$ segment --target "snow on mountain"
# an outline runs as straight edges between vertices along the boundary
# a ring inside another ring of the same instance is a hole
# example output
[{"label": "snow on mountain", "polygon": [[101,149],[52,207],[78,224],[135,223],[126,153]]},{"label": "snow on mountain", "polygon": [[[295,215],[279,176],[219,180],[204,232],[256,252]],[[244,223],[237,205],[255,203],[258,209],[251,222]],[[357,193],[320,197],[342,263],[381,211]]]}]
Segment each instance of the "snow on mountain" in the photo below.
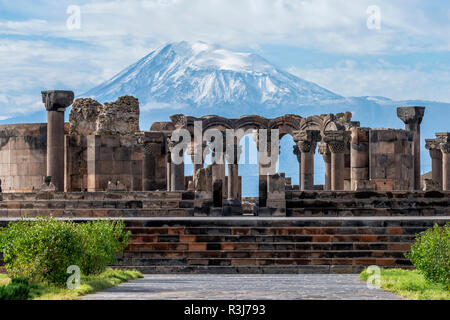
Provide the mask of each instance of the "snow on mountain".
[{"label": "snow on mountain", "polygon": [[110,80],[87,92],[82,96],[89,96],[101,102],[111,101],[122,95],[132,95],[139,98],[142,110],[189,108],[196,109],[221,108],[235,105],[241,111],[255,108],[268,109],[293,106],[306,105],[319,102],[341,100],[345,98],[310,82],[306,81],[279,69],[260,56],[255,54],[229,51],[218,46],[200,42],[193,43],[182,42],[166,45],[157,49],[133,65],[125,69]]}]

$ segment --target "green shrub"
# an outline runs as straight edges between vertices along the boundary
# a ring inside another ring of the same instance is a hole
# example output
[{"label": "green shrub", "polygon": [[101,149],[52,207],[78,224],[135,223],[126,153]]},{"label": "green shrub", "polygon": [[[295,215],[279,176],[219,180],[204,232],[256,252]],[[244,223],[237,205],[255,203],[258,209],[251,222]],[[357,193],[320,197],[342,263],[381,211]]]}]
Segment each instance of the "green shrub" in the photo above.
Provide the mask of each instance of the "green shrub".
[{"label": "green shrub", "polygon": [[130,236],[130,232],[124,232],[125,224],[122,220],[116,221],[103,221],[99,220],[78,225],[78,231],[82,239],[83,251],[80,267],[84,275],[99,274],[105,270],[107,265],[114,263],[116,254],[123,251],[127,245]]},{"label": "green shrub", "polygon": [[410,251],[404,255],[414,264],[417,269],[428,281],[443,284],[445,287],[450,288],[450,223],[448,223],[442,227],[437,226],[422,233],[415,240],[411,247]]},{"label": "green shrub", "polygon": [[2,252],[6,268],[11,277],[24,277],[33,281],[45,280],[55,284],[64,285],[68,279],[67,268],[72,265],[79,266],[83,274],[87,275],[100,273],[105,270],[106,266],[114,262],[115,255],[123,250],[127,246],[130,233],[124,233],[125,225],[123,221],[96,221],[77,224],[71,221],[58,221],[52,218],[38,218],[34,221],[21,220],[9,224],[8,228],[0,232],[0,252]]},{"label": "green shrub", "polygon": [[52,218],[38,218],[34,221],[29,221],[21,220],[10,224],[1,237],[0,250],[3,251],[4,260],[8,273],[13,277],[24,277],[35,280],[46,280],[58,284],[64,284],[67,279],[67,268],[71,265],[75,265],[79,264],[82,254],[82,249],[81,240],[76,231],[76,225],[72,222],[57,221]]},{"label": "green shrub", "polygon": [[12,278],[11,283],[5,286],[0,286],[0,300],[27,300],[29,297],[30,289],[31,289],[28,278]]}]

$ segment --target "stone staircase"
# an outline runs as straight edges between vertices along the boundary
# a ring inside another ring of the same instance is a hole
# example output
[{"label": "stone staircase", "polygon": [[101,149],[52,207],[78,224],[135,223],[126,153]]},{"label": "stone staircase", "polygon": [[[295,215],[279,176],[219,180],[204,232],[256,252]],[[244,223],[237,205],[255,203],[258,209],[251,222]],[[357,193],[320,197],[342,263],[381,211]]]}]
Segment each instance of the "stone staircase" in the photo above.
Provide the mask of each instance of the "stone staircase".
[{"label": "stone staircase", "polygon": [[127,225],[132,234],[131,241],[125,253],[118,258],[116,267],[138,269],[145,273],[315,273],[355,273],[371,265],[386,267],[402,267],[411,268],[410,263],[404,256],[416,234],[431,227],[436,223],[442,226],[448,219],[442,218],[353,218],[253,218],[162,218],[135,220],[128,220]]}]

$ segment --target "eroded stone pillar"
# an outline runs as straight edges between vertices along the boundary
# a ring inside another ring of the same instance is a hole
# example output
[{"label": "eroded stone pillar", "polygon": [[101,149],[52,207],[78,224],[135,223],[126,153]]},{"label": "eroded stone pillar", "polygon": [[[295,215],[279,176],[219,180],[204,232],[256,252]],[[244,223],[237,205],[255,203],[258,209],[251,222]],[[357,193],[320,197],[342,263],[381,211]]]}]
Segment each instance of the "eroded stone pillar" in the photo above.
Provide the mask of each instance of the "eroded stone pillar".
[{"label": "eroded stone pillar", "polygon": [[344,190],[344,158],[345,146],[347,142],[346,140],[349,136],[349,132],[343,131],[328,131],[324,133],[324,140],[328,145],[330,149],[331,153],[331,190],[335,191],[339,191]]},{"label": "eroded stone pillar", "polygon": [[[242,150],[241,145],[235,145],[228,147],[226,157],[228,164],[228,190],[227,194],[228,196],[227,200],[239,201],[239,196],[240,192],[239,187],[239,172],[238,168],[239,166],[239,161]],[[233,154],[231,154],[229,148],[233,148]]]},{"label": "eroded stone pillar", "polygon": [[428,151],[429,149],[431,160],[432,158],[432,178],[433,182],[440,186],[441,189],[442,187],[442,181],[443,175],[442,171],[443,159],[443,155],[440,146],[440,144],[437,139],[426,139],[426,144],[425,146]]},{"label": "eroded stone pillar", "polygon": [[440,143],[440,146],[442,154],[442,186],[444,191],[450,191],[450,132],[446,133],[436,133],[437,139]]},{"label": "eroded stone pillar", "polygon": [[400,119],[405,123],[405,129],[414,133],[414,143],[413,147],[414,161],[414,189],[419,191],[421,183],[420,179],[421,175],[420,156],[420,146],[421,142],[420,135],[420,125],[421,125],[425,110],[425,107],[413,106],[409,107],[399,107],[397,110],[397,114]]},{"label": "eroded stone pillar", "polygon": [[358,190],[359,186],[365,186],[369,178],[369,128],[355,127],[351,129],[351,145],[350,149],[351,175],[351,190]]},{"label": "eroded stone pillar", "polygon": [[65,109],[73,103],[74,97],[74,93],[70,91],[54,90],[52,91],[42,91],[42,99],[48,113],[47,134],[47,176],[51,176],[51,179],[56,188],[56,191],[64,191],[64,138],[65,134],[64,129],[64,117]]},{"label": "eroded stone pillar", "polygon": [[298,161],[299,167],[299,190],[302,190],[301,183],[301,162],[301,152],[298,146],[296,145],[293,146],[293,151],[294,155],[296,155]]},{"label": "eroded stone pillar", "polygon": [[301,154],[301,170],[300,174],[301,186],[301,190],[313,190],[314,184],[314,156],[317,143],[320,139],[320,135],[319,131],[311,130],[305,130],[307,131],[302,131],[294,135],[294,140],[300,150]]},{"label": "eroded stone pillar", "polygon": [[322,154],[325,166],[325,179],[324,190],[326,191],[331,190],[331,153],[327,144],[323,142],[322,142],[319,147],[319,153]]},{"label": "eroded stone pillar", "polygon": [[184,158],[183,149],[180,149],[178,155],[181,160],[181,163],[174,162],[174,157],[173,152],[177,150],[174,149],[177,143],[170,140],[169,139],[168,144],[169,151],[168,154],[171,157],[170,162],[170,169],[168,169],[168,177],[170,177],[170,191],[184,191],[185,187],[184,180]]}]

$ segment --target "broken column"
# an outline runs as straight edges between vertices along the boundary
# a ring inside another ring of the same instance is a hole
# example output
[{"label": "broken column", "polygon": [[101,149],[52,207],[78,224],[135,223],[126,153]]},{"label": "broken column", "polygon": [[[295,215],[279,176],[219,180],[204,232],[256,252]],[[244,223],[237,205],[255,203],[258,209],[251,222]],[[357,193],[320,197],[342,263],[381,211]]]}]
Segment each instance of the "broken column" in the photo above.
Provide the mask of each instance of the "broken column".
[{"label": "broken column", "polygon": [[242,214],[242,208],[240,200],[239,180],[239,176],[238,165],[242,149],[240,145],[233,143],[232,145],[228,145],[227,148],[226,159],[228,163],[228,186],[227,199],[224,204],[227,206],[231,207],[231,214]]},{"label": "broken column", "polygon": [[436,134],[437,138],[440,143],[441,153],[442,151],[442,186],[444,191],[450,191],[450,132],[446,132],[448,133],[438,133]]},{"label": "broken column", "polygon": [[320,132],[313,130],[306,130],[298,133],[294,136],[294,140],[299,148],[301,152],[301,171],[300,175],[301,181],[301,190],[312,190],[314,185],[314,156],[317,143],[320,139]]},{"label": "broken column", "polygon": [[397,114],[400,119],[405,123],[405,129],[414,133],[414,144],[413,148],[414,160],[414,189],[419,191],[421,182],[420,179],[421,174],[420,159],[420,143],[421,145],[420,136],[420,125],[421,125],[425,110],[425,107],[413,106],[409,107],[399,107],[397,110]]},{"label": "broken column", "polygon": [[170,157],[170,162],[167,163],[171,167],[167,169],[168,173],[168,177],[170,178],[170,191],[182,191],[185,189],[184,180],[184,158],[183,149],[179,149],[179,153],[177,156],[181,159],[181,163],[176,163],[174,160],[175,157],[173,152],[176,152],[175,147],[178,144],[174,142],[170,140],[168,142],[168,147],[170,152],[168,154]]},{"label": "broken column", "polygon": [[369,128],[353,127],[355,128],[351,128],[351,142],[350,153],[351,161],[351,190],[355,191],[361,188],[365,188],[368,182],[369,178]]},{"label": "broken column", "polygon": [[429,149],[430,156],[432,160],[432,179],[435,185],[442,187],[442,177],[443,179],[442,166],[443,162],[442,161],[443,155],[440,146],[440,144],[437,139],[426,139],[426,144],[425,146],[428,151]]},{"label": "broken column", "polygon": [[324,141],[328,144],[331,152],[331,190],[334,191],[344,190],[344,156],[345,148],[347,141],[345,140],[349,137],[349,132],[343,131],[325,131],[323,137]]},{"label": "broken column", "polygon": [[47,134],[47,176],[51,176],[51,179],[57,191],[63,191],[64,187],[64,138],[65,134],[64,129],[64,117],[65,109],[73,103],[74,97],[74,93],[71,91],[54,90],[50,91],[42,91],[42,99],[48,113]]},{"label": "broken column", "polygon": [[274,175],[268,175],[267,178],[268,191],[267,198],[267,207],[269,211],[271,216],[286,216],[286,199],[285,195],[286,191],[286,181],[284,175],[280,174],[276,174]]},{"label": "broken column", "polygon": [[319,154],[322,154],[325,166],[325,182],[323,190],[328,191],[326,190],[331,190],[331,153],[328,146],[323,140],[319,146]]}]

